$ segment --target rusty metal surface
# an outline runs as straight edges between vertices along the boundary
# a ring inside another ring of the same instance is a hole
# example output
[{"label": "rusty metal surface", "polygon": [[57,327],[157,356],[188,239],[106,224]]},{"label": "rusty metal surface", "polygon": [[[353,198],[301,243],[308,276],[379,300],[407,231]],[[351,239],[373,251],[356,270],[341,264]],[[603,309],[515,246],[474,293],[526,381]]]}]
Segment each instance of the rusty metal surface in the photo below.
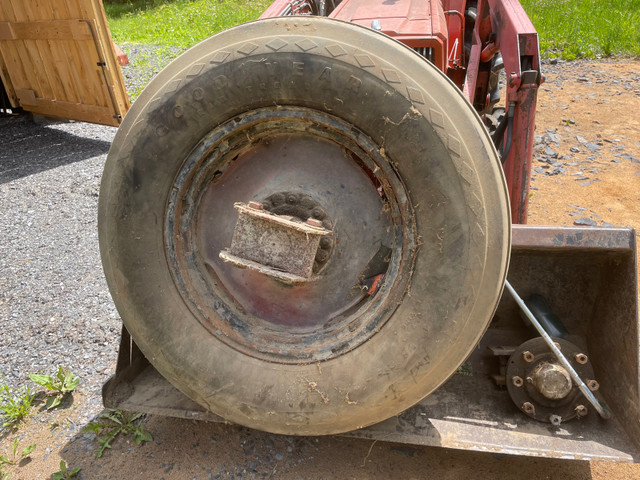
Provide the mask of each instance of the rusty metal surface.
[{"label": "rusty metal surface", "polygon": [[[536,420],[558,424],[562,424],[584,414],[589,403],[583,396],[565,368],[559,362],[541,337],[536,337],[524,343],[511,355],[506,373],[506,383],[507,389],[515,405]],[[594,374],[590,362],[579,363],[578,353],[584,356],[581,348],[563,339],[553,338],[571,364],[583,381],[594,380]],[[533,405],[532,409],[525,408],[526,403]]]},{"label": "rusty metal surface", "polygon": [[[576,251],[593,250],[617,252],[626,252],[633,255],[635,251],[635,231],[629,228],[579,227],[546,227],[518,225],[513,225],[512,250],[541,250],[565,248]],[[565,249],[566,254],[571,252]]]},{"label": "rusty metal surface", "polygon": [[[593,366],[600,393],[614,414],[607,422],[591,412],[584,418],[557,426],[533,420],[522,413],[512,402],[505,388],[497,387],[492,377],[500,368],[496,353],[509,354],[512,346],[521,344],[534,336],[523,323],[514,300],[504,294],[488,331],[463,367],[441,387],[417,405],[398,416],[361,430],[350,432],[347,436],[421,445],[521,455],[584,460],[629,461],[640,460],[640,406],[638,366],[638,322],[636,272],[635,233],[632,229],[587,229],[515,226],[509,279],[525,297],[535,292],[545,297],[569,332],[568,341],[583,349]],[[115,378],[105,385],[103,393],[106,406],[193,419],[223,421],[220,417],[206,412],[166,382],[134,349],[122,348]]]},{"label": "rusty metal surface", "polygon": [[320,220],[309,218],[306,223],[294,220],[293,217],[277,215],[264,210],[261,204],[253,201],[249,204],[238,203],[234,205],[239,213],[229,250],[221,252],[220,258],[242,268],[249,268],[274,278],[290,283],[301,282],[312,277],[313,268],[321,237],[332,233],[323,228]]},{"label": "rusty metal surface", "polygon": [[[391,166],[369,138],[348,123],[322,112],[305,108],[280,106],[253,110],[239,115],[210,132],[190,154],[176,178],[168,203],[165,220],[165,251],[174,281],[186,303],[201,324],[212,334],[231,347],[248,355],[280,363],[316,362],[343,354],[375,334],[377,325],[386,322],[408,286],[410,260],[416,254],[411,208],[404,186]],[[315,274],[311,278],[290,271],[274,281],[275,272],[260,259],[236,254],[219,256],[220,252],[231,245],[236,218],[232,213],[238,200],[261,203],[266,212],[296,216],[311,210],[311,219],[321,220],[324,228],[313,264]],[[379,288],[370,295],[363,275],[383,246],[390,250]],[[293,195],[300,209],[282,211],[281,195],[287,204]],[[247,146],[247,135],[254,142]],[[334,222],[338,218],[349,221]]]}]

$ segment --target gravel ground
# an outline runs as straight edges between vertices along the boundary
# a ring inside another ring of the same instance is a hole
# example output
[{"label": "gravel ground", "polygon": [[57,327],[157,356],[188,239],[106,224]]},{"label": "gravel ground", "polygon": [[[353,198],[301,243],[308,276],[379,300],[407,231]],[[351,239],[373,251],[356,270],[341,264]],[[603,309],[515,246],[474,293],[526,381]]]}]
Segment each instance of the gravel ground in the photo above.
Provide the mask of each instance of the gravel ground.
[{"label": "gravel ground", "polygon": [[106,154],[117,129],[80,123],[34,122],[25,116],[0,118],[0,277],[0,370],[10,386],[17,387],[28,382],[28,373],[55,373],[57,366],[62,365],[80,376],[84,391],[90,392],[87,404],[81,407],[86,418],[91,418],[101,410],[100,386],[114,371],[121,322],[110,297],[103,275],[99,256],[97,232],[97,205],[100,180]]},{"label": "gravel ground", "polygon": [[177,47],[162,47],[153,45],[131,44],[121,44],[120,47],[128,57],[130,63],[126,66],[122,67],[122,71],[126,86],[130,96],[134,101],[151,79],[175,58],[185,50]]},{"label": "gravel ground", "polygon": [[[16,388],[28,382],[28,374],[38,372],[53,374],[59,364],[81,376],[83,386],[94,392],[90,404],[95,404],[102,384],[114,371],[121,323],[105,282],[99,255],[97,229],[97,206],[101,175],[108,150],[117,129],[98,125],[38,119],[36,123],[28,116],[0,117],[0,258],[0,354],[0,371],[10,386]],[[181,53],[183,49],[148,45],[125,44],[120,46],[128,56],[130,64],[122,68],[127,91],[137,93],[167,64]]]}]

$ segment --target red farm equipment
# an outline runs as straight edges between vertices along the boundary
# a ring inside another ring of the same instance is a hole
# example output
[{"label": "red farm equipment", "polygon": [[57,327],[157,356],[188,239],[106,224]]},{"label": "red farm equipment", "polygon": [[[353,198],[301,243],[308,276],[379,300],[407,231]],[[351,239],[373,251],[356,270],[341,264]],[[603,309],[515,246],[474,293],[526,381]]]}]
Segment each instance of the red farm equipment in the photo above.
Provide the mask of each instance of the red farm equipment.
[{"label": "red farm equipment", "polygon": [[227,421],[270,432],[298,435],[338,434],[417,444],[535,456],[632,461],[640,444],[635,233],[631,230],[526,226],[537,89],[542,81],[537,34],[517,0],[276,0],[259,20],[224,31],[191,48],[156,77],[126,115],[110,151],[101,188],[99,212],[100,245],[107,281],[125,325],[116,374],[103,388],[105,406],[189,418]]}]

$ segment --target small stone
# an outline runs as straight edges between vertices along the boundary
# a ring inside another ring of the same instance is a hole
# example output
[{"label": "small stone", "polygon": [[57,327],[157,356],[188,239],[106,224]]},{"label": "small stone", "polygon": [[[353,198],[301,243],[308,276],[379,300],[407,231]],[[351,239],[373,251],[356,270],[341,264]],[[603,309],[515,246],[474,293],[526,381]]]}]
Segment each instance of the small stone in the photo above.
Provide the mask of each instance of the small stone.
[{"label": "small stone", "polygon": [[621,163],[621,160],[619,158],[615,158],[610,161],[613,163]]},{"label": "small stone", "polygon": [[602,222],[602,226],[605,227],[611,228],[615,226],[614,225],[608,222]]},{"label": "small stone", "polygon": [[547,146],[544,150],[544,154],[548,156],[555,157],[558,155],[551,147]]},{"label": "small stone", "polygon": [[600,150],[600,146],[592,142],[589,142],[583,145],[592,152],[595,152]]},{"label": "small stone", "polygon": [[577,146],[573,146],[569,148],[572,153],[579,153],[580,151],[579,147]]},{"label": "small stone", "polygon": [[573,223],[576,225],[587,226],[595,226],[598,224],[593,219],[586,217],[580,217],[582,218],[575,219]]},{"label": "small stone", "polygon": [[547,133],[543,136],[543,140],[545,144],[556,143],[560,143],[561,141],[561,137],[559,134],[553,133]]},{"label": "small stone", "polygon": [[578,135],[577,134],[576,139],[579,143],[584,144],[588,143],[588,141],[583,137]]},{"label": "small stone", "polygon": [[542,167],[538,166],[534,168],[534,171],[537,173],[541,174],[545,173],[545,171]]},{"label": "small stone", "polygon": [[578,82],[585,83],[589,82],[589,79],[585,77],[578,77],[577,80]]}]

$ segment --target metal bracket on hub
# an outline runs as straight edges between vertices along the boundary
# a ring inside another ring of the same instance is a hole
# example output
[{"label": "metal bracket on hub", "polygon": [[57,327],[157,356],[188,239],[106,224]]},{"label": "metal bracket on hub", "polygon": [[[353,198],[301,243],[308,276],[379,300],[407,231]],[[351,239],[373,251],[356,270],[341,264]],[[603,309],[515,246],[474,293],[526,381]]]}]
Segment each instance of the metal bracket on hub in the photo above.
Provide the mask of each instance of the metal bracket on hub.
[{"label": "metal bracket on hub", "polygon": [[324,228],[320,220],[310,218],[305,222],[298,221],[293,217],[274,214],[265,210],[259,202],[249,202],[248,204],[238,203],[234,205],[239,213],[230,248],[220,252],[220,258],[240,268],[251,269],[280,281],[291,284],[312,281],[313,267],[321,237],[331,234],[331,231]]}]

